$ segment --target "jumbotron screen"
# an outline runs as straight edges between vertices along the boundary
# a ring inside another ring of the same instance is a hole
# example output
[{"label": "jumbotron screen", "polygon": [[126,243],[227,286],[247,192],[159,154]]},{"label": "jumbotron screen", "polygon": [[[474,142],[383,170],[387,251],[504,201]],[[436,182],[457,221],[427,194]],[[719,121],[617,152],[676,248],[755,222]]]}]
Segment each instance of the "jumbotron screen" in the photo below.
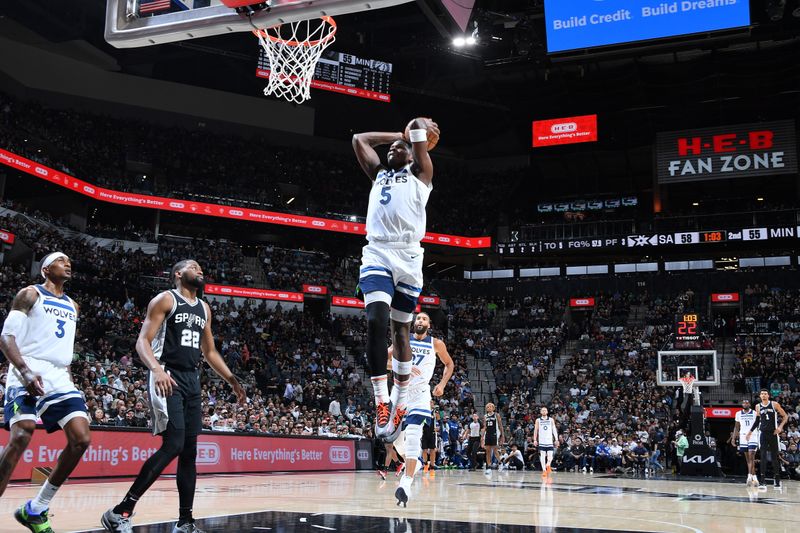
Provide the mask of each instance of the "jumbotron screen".
[{"label": "jumbotron screen", "polygon": [[547,46],[549,53],[685,35],[750,26],[750,8],[748,0],[680,0],[669,2],[654,0],[545,0],[545,11]]}]

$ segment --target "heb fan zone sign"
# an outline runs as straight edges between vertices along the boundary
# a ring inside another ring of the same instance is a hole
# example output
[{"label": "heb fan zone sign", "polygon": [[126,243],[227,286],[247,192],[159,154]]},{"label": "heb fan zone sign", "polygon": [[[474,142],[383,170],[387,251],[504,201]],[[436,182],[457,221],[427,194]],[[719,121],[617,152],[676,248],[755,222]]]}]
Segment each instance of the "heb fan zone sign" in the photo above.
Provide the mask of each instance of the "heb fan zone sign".
[{"label": "heb fan zone sign", "polygon": [[[365,225],[346,221],[260,210],[236,206],[223,205],[123,192],[99,187],[0,148],[0,163],[48,182],[96,200],[119,205],[161,210],[255,222],[358,235],[366,235]],[[491,236],[470,237],[427,232],[423,238],[423,243],[462,248],[479,249],[491,247]]]},{"label": "heb fan zone sign", "polygon": [[574,298],[570,299],[570,307],[574,307],[578,308],[585,307],[595,307],[595,298],[589,297],[591,298]]},{"label": "heb fan zone sign", "polygon": [[15,234],[5,230],[0,230],[0,242],[11,245],[15,242]]},{"label": "heb fan zone sign", "polygon": [[714,303],[734,303],[739,302],[740,298],[739,293],[713,293],[711,296],[711,301]]},{"label": "heb fan zone sign", "polygon": [[598,141],[597,119],[597,114],[564,118],[533,121],[532,126],[532,144],[533,148]]},{"label": "heb fan zone sign", "polygon": [[359,308],[364,308],[365,306],[363,301],[355,297],[351,297],[333,296],[331,302],[332,306],[344,307]]},{"label": "heb fan zone sign", "polygon": [[794,120],[768,122],[659,133],[656,140],[656,173],[659,184],[796,173],[798,169],[795,124]]},{"label": "heb fan zone sign", "polygon": [[[261,436],[244,436],[209,434],[202,434],[198,437],[197,468],[199,473],[221,473],[299,471],[352,470],[356,468],[355,444],[353,440],[312,438],[285,438]],[[158,450],[162,442],[146,431],[106,431],[93,429],[91,443],[71,477],[81,478],[135,476],[144,462]],[[35,432],[28,447],[10,476],[13,481],[30,481],[33,469],[39,467],[52,467],[65,445],[66,440],[62,431],[50,434],[40,430]],[[163,473],[175,474],[177,461],[173,461]]]},{"label": "heb fan zone sign", "polygon": [[233,297],[238,297],[255,299],[274,300],[301,303],[305,300],[302,293],[243,287],[239,287],[211,284],[205,285],[204,294],[209,295]]},{"label": "heb fan zone sign", "polygon": [[436,306],[440,305],[440,298],[436,296],[419,296],[419,302],[421,305],[432,306]]}]

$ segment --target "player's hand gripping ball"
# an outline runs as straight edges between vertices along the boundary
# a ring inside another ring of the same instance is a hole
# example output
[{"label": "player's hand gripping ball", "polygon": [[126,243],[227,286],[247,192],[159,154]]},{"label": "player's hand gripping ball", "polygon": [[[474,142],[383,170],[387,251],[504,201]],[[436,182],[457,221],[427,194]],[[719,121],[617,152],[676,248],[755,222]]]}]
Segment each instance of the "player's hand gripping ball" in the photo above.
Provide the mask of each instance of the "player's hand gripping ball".
[{"label": "player's hand gripping ball", "polygon": [[437,124],[430,118],[422,117],[418,117],[409,122],[405,129],[404,136],[404,140],[410,142],[410,131],[413,129],[423,129],[427,130],[427,140],[428,144],[427,149],[429,151],[433,150],[439,141],[440,131]]}]

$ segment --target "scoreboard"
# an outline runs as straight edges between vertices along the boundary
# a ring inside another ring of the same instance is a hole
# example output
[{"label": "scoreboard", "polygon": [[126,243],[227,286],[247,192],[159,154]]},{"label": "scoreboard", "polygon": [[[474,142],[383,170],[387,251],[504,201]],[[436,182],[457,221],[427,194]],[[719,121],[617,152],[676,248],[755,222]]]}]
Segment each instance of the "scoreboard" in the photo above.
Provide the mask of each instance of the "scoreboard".
[{"label": "scoreboard", "polygon": [[701,332],[697,313],[685,313],[676,316],[675,325],[675,340],[681,342],[692,341],[696,341],[700,339]]},{"label": "scoreboard", "polygon": [[[389,90],[392,71],[392,64],[387,62],[361,58],[349,54],[325,50],[317,64],[310,87],[384,102],[391,102]],[[270,66],[268,58],[260,46],[258,64],[256,73],[257,77],[268,78],[270,74]]]}]

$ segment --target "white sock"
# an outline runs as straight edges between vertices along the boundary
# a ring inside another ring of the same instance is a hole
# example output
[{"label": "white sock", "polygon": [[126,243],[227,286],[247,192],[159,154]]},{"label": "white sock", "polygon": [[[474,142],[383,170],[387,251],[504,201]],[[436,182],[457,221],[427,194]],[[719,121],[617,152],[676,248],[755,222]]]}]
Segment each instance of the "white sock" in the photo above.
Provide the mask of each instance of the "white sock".
[{"label": "white sock", "polygon": [[377,403],[387,403],[390,397],[389,394],[387,380],[387,376],[378,376],[370,378],[372,383],[373,388],[373,392]]},{"label": "white sock", "polygon": [[50,502],[60,487],[53,485],[47,479],[41,488],[37,496],[30,502],[29,507],[31,512],[38,515],[48,509]]},{"label": "white sock", "polygon": [[407,402],[408,389],[408,385],[410,382],[410,378],[404,382],[400,382],[396,379],[395,379],[393,388],[391,392],[391,400],[393,404],[396,408],[398,407],[405,409]]},{"label": "white sock", "polygon": [[400,487],[401,487],[407,492],[409,491],[411,486],[413,482],[413,476],[409,476],[406,474],[404,474],[401,479],[400,482]]}]

